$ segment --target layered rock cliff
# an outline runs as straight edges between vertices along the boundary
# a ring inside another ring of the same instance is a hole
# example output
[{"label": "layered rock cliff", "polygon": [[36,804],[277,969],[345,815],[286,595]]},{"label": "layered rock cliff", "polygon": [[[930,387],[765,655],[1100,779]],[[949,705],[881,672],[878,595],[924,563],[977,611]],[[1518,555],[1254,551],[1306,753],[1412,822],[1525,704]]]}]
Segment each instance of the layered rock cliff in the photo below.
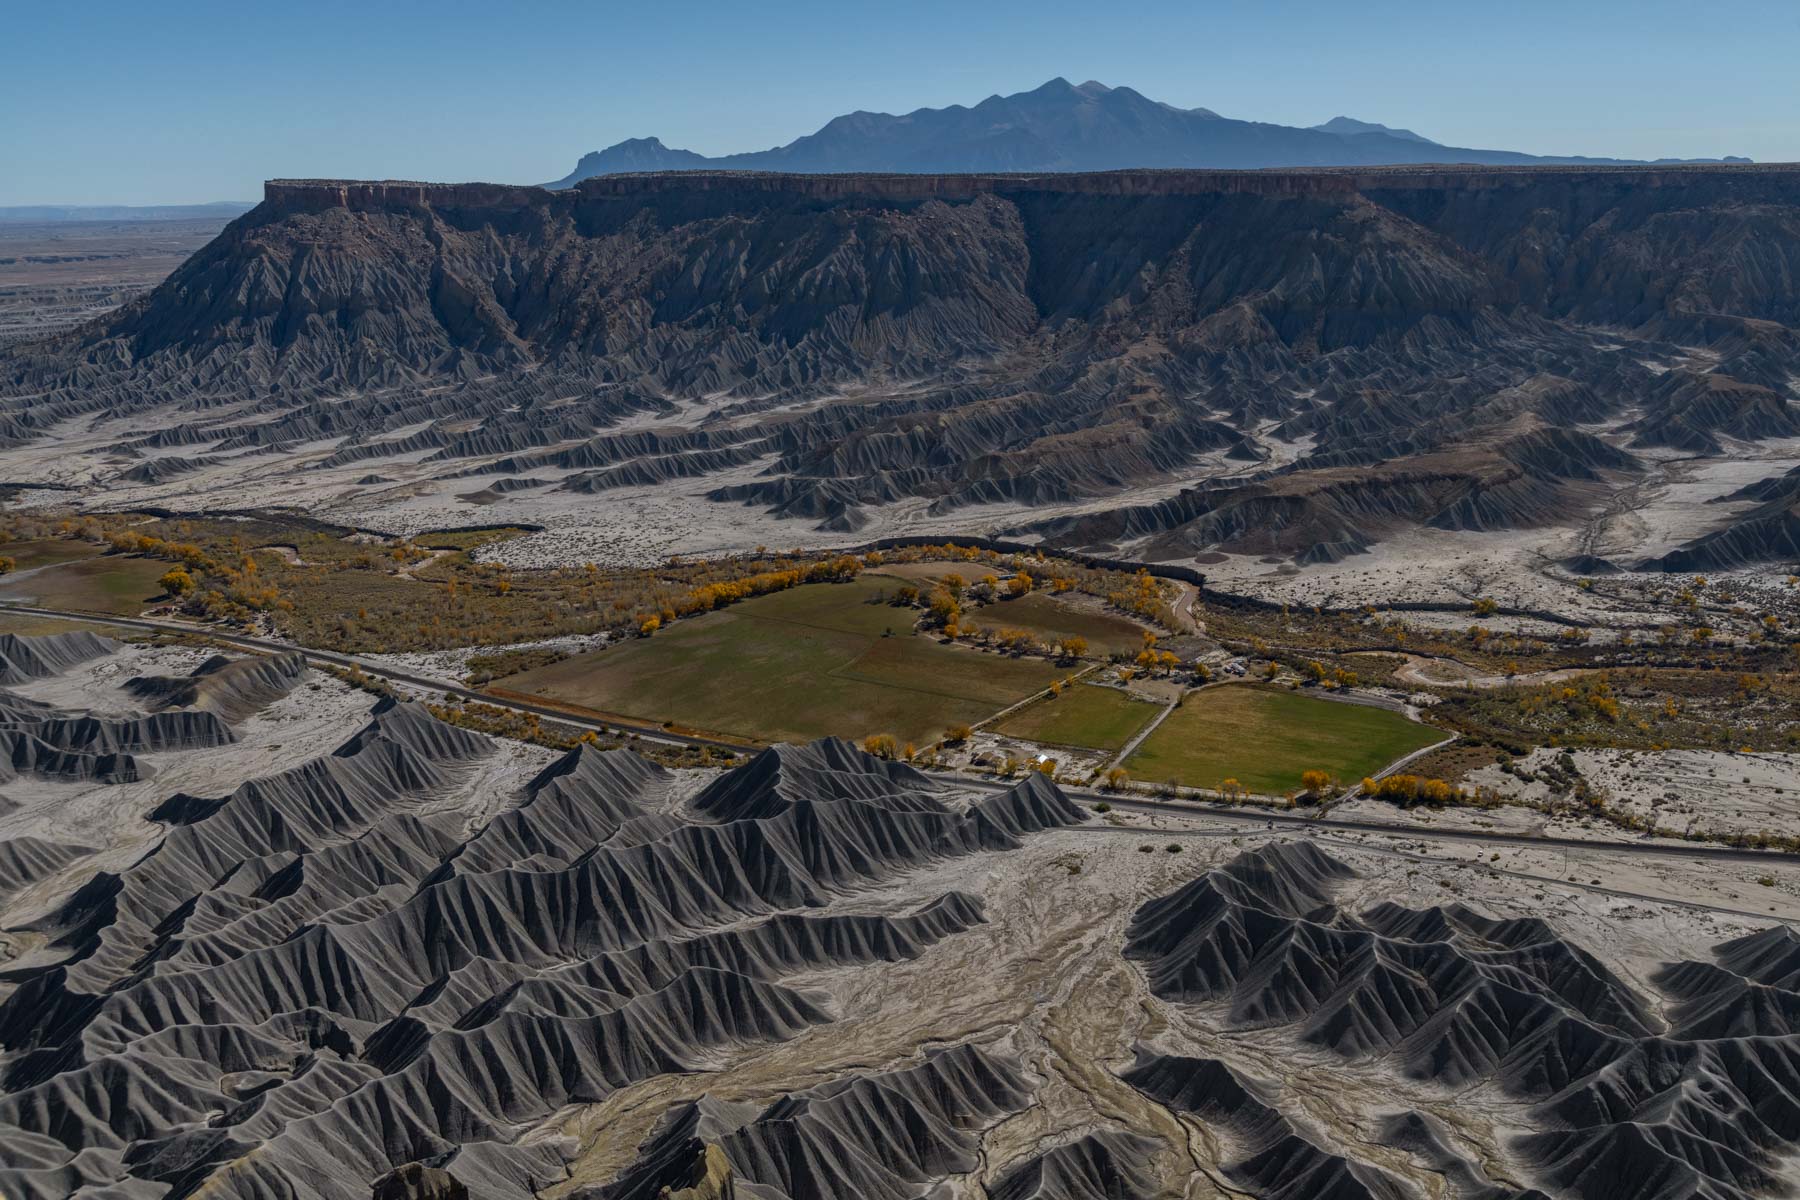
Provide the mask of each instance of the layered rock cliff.
[{"label": "layered rock cliff", "polygon": [[[1305,442],[1311,453],[1285,469],[1354,468],[1466,446],[1529,411],[1553,426],[1615,421],[1629,447],[1716,453],[1727,441],[1789,436],[1799,429],[1792,383],[1800,364],[1800,168],[1738,166],[1639,168],[1416,168],[1013,175],[768,175],[724,172],[602,176],[562,191],[491,185],[274,181],[264,201],[149,296],[83,331],[0,357],[0,437],[18,445],[74,415],[185,406],[174,427],[118,446],[126,456],[180,444],[248,454],[332,440],[338,465],[422,451],[452,474],[500,474],[552,463],[588,472],[567,486],[589,493],[736,472],[714,495],[849,530],[869,506],[923,496],[939,514],[979,503],[1058,503],[1272,457],[1268,439]],[[662,451],[620,455],[609,426],[721,395],[707,428],[665,433]],[[159,483],[219,461],[196,453],[128,466],[139,482]]]}]

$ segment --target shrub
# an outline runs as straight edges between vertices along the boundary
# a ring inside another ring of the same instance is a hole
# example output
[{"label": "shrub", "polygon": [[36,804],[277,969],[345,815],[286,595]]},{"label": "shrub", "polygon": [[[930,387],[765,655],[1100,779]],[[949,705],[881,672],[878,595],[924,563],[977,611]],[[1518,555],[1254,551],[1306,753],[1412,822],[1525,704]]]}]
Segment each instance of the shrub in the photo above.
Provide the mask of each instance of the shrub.
[{"label": "shrub", "polygon": [[1334,786],[1334,780],[1328,772],[1318,769],[1311,769],[1303,772],[1301,776],[1301,785],[1304,792],[1316,797],[1324,797]]}]

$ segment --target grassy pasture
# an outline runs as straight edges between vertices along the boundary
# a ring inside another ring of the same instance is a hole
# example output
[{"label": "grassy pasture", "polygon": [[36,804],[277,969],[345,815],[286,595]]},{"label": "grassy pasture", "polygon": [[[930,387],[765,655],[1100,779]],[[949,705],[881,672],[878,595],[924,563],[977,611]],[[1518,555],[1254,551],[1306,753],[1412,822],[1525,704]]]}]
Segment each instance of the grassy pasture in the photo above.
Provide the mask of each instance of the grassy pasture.
[{"label": "grassy pasture", "polygon": [[1233,685],[1205,689],[1193,694],[1152,733],[1124,764],[1135,780],[1154,782],[1174,779],[1187,786],[1215,788],[1223,778],[1235,778],[1253,793],[1280,794],[1299,787],[1302,771],[1321,768],[1350,783],[1376,771],[1404,755],[1443,739],[1444,733],[1384,709],[1325,700],[1306,695],[1251,685]]},{"label": "grassy pasture", "polygon": [[13,541],[0,545],[0,554],[15,559],[15,570],[23,571],[91,557],[99,554],[100,548],[90,543],[65,538],[44,538]]},{"label": "grassy pasture", "polygon": [[973,723],[1043,687],[1065,673],[1040,660],[1013,659],[940,644],[910,631],[914,613],[869,601],[895,584],[893,579],[867,574],[850,583],[806,585],[676,623],[653,636],[496,680],[503,690],[641,720],[673,723],[677,728],[764,740],[804,740],[833,734],[856,738],[879,732],[922,745],[956,724]]},{"label": "grassy pasture", "polygon": [[169,563],[132,556],[107,554],[64,561],[28,573],[0,579],[0,599],[46,607],[98,612],[117,615],[136,615],[164,592],[157,582],[170,568]]},{"label": "grassy pasture", "polygon": [[965,616],[965,622],[990,630],[1016,628],[1035,634],[1041,641],[1052,642],[1064,637],[1081,636],[1088,640],[1090,656],[1103,657],[1115,652],[1135,653],[1142,648],[1144,627],[1124,617],[1042,592],[1034,592],[1018,599],[1001,601],[972,610]]},{"label": "grassy pasture", "polygon": [[1162,709],[1157,705],[1130,697],[1114,688],[1077,684],[1059,696],[1032,704],[994,727],[995,733],[1046,744],[1117,752]]}]

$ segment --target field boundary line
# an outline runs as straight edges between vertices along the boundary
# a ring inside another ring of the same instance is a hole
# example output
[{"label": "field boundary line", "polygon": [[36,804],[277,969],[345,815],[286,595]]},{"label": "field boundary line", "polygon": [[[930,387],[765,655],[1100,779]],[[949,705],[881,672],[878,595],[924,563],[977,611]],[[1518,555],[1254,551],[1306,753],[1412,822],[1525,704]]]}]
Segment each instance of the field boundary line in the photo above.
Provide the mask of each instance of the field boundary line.
[{"label": "field boundary line", "polygon": [[1183,692],[1167,703],[1162,710],[1121,749],[1116,756],[1106,763],[1103,772],[1121,767],[1123,763],[1137,748],[1146,739],[1181,705],[1187,693]]},{"label": "field boundary line", "polygon": [[1060,683],[1077,683],[1089,674],[1101,669],[1101,664],[1092,664],[1064,680],[1055,681],[1034,693],[973,724],[971,729],[980,730],[1003,720],[1015,712],[1051,694],[1051,688]]},{"label": "field boundary line", "polygon": [[[1378,781],[1395,773],[1403,767],[1427,754],[1449,746],[1459,740],[1460,735],[1452,732],[1448,736],[1433,744],[1411,752],[1392,762],[1367,778]],[[1322,816],[1339,805],[1359,797],[1362,793],[1362,782],[1359,780],[1343,793],[1317,809],[1317,815]]]}]

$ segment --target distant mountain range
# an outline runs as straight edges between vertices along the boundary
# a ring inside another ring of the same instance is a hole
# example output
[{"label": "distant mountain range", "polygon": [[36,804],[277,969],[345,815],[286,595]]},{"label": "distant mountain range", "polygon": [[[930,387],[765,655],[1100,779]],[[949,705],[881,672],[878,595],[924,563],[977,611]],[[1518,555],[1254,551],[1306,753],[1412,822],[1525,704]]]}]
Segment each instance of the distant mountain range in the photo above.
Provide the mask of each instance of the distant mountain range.
[{"label": "distant mountain range", "polygon": [[[1432,163],[1604,165],[1642,160],[1537,156],[1519,152],[1446,146],[1407,130],[1340,116],[1310,129],[1233,119],[1204,108],[1184,109],[1150,99],[1132,89],[1089,82],[1076,86],[1059,77],[1030,92],[991,97],[972,107],[923,108],[904,115],[858,112],[835,118],[816,132],[774,149],[715,157],[668,147],[655,137],[631,139],[582,157],[572,172],[547,187],[567,187],[592,175],[691,169],[735,169],[807,173],[866,172],[932,173],[1108,170],[1134,168],[1242,169]],[[1685,161],[1749,161],[1729,158]]]},{"label": "distant mountain range", "polygon": [[235,217],[254,208],[254,201],[220,201],[200,204],[147,206],[106,205],[56,205],[0,206],[0,224],[35,224],[92,221],[169,221]]}]

